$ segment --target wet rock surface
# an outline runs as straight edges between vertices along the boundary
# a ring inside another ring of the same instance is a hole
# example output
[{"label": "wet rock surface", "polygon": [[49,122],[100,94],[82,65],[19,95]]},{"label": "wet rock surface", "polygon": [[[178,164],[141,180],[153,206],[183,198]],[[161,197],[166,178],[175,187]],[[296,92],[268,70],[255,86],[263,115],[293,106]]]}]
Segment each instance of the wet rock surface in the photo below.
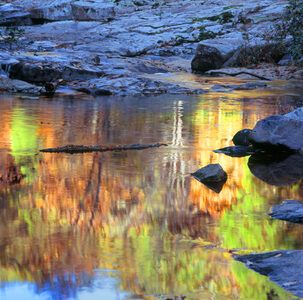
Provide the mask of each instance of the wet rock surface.
[{"label": "wet rock surface", "polygon": [[272,252],[258,254],[242,255],[236,257],[236,260],[241,262],[245,264],[248,268],[253,270],[263,275],[268,276],[270,280],[274,282],[283,288],[289,291],[294,295],[298,297],[303,297],[303,250],[295,250],[289,251],[281,250]]},{"label": "wet rock surface", "polygon": [[[103,94],[102,89],[118,95],[173,93],[200,93],[204,89],[187,88],[181,83],[173,84],[166,80],[152,78],[148,75],[155,74],[186,72],[191,70],[191,63],[197,48],[212,49],[212,59],[214,58],[213,53],[218,53],[213,62],[216,68],[231,57],[243,43],[242,31],[241,11],[245,11],[245,16],[253,21],[246,26],[252,40],[259,40],[262,32],[273,24],[285,7],[284,1],[267,1],[265,6],[264,0],[239,5],[233,1],[214,1],[202,6],[200,1],[164,1],[160,3],[156,1],[80,1],[62,0],[42,1],[17,0],[0,4],[0,14],[3,26],[24,25],[24,33],[17,39],[8,43],[0,39],[0,55],[1,67],[9,77],[43,85],[46,81],[88,91],[93,94]],[[261,19],[267,10],[275,11],[275,18]],[[252,85],[238,87],[246,89],[263,88],[260,84]]]},{"label": "wet rock surface", "polygon": [[297,153],[291,155],[279,153],[275,155],[266,154],[260,155],[253,155],[249,158],[248,165],[251,173],[263,181],[269,184],[277,186],[285,186],[294,184],[303,179],[303,157],[301,154]]},{"label": "wet rock surface", "polygon": [[271,208],[271,212],[269,215],[273,218],[287,221],[295,223],[303,223],[303,203],[300,202],[295,200],[285,200],[281,205],[277,205]]}]

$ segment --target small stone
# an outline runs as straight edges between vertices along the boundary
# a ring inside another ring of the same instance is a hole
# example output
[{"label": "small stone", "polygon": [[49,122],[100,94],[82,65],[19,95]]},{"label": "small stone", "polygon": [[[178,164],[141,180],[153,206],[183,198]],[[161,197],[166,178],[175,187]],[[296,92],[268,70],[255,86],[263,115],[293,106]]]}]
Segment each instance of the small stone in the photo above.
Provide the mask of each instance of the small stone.
[{"label": "small stone", "polygon": [[226,181],[227,177],[227,175],[226,173],[220,165],[221,164],[210,164],[198,170],[194,173],[190,174],[199,181],[204,183],[205,182],[212,183],[210,182],[215,182]]}]

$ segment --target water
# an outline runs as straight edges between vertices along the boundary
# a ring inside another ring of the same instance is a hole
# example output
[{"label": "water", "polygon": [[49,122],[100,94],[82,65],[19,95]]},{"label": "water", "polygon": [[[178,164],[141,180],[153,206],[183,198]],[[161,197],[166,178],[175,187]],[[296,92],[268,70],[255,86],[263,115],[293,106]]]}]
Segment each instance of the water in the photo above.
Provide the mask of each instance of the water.
[{"label": "water", "polygon": [[[226,299],[293,299],[291,294],[233,259],[234,253],[261,252],[282,249],[303,249],[302,226],[270,219],[267,215],[271,207],[287,199],[303,199],[303,183],[285,187],[270,186],[252,175],[247,165],[248,158],[231,158],[211,151],[232,144],[231,139],[238,130],[252,127],[261,118],[278,112],[279,92],[260,93],[253,91],[253,98],[243,94],[211,94],[195,96],[164,96],[148,98],[104,98],[94,99],[71,95],[64,98],[35,100],[6,96],[0,97],[0,207],[0,299]],[[147,143],[169,143],[167,147],[133,151],[78,154],[40,153],[39,149],[72,144],[97,145]],[[220,194],[215,193],[191,177],[190,173],[210,163],[220,163],[228,174],[228,179]]]}]

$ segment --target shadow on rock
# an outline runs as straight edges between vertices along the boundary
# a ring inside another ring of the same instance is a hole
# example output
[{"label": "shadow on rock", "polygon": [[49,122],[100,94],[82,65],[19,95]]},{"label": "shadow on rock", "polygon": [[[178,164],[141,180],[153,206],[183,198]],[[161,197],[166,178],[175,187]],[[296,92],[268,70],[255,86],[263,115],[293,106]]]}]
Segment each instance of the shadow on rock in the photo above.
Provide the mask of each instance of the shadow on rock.
[{"label": "shadow on rock", "polygon": [[286,290],[290,291],[294,295],[299,297],[303,297],[303,250],[296,250],[288,251],[282,250],[271,252],[258,254],[242,255],[236,257],[236,260],[244,263],[249,268],[265,276],[269,276],[270,280],[274,282]]},{"label": "shadow on rock", "polygon": [[271,185],[280,186],[285,186],[294,184],[302,179],[303,179],[303,156],[297,153],[290,155],[286,153],[273,153],[275,154],[253,155],[250,157],[248,162],[248,166],[252,174],[263,181]]},{"label": "shadow on rock", "polygon": [[281,205],[277,205],[271,208],[271,212],[269,215],[273,218],[287,221],[295,223],[303,223],[303,203],[300,202],[295,200],[285,200]]}]

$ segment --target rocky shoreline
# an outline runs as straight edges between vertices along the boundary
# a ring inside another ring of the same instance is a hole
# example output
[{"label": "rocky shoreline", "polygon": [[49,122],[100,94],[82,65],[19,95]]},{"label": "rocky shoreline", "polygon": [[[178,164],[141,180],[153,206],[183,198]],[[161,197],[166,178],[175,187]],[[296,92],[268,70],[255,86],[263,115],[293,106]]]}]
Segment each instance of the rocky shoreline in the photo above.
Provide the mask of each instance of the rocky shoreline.
[{"label": "rocky shoreline", "polygon": [[[0,2],[0,60],[1,72],[0,87],[1,91],[54,95],[56,88],[62,86],[93,95],[117,95],[121,96],[136,95],[149,95],[167,93],[200,94],[208,91],[204,88],[193,88],[185,86],[181,82],[173,83],[163,79],[161,74],[171,75],[194,72],[202,73],[224,68],[225,73],[243,72],[266,76],[269,80],[282,79],[303,80],[303,70],[291,65],[289,57],[275,44],[268,42],[268,33],[279,20],[288,1],[269,1],[261,0],[248,3],[232,0],[228,1],[216,0],[207,2],[195,1],[121,0],[109,1],[85,1],[63,0],[43,1],[15,0]],[[264,64],[253,65],[251,69],[239,67],[248,48],[261,53],[265,51],[271,64]],[[253,76],[243,75],[239,77],[254,79],[258,84],[241,87],[245,89],[260,88],[260,84],[265,84]],[[220,87],[229,90],[234,86]]]}]

